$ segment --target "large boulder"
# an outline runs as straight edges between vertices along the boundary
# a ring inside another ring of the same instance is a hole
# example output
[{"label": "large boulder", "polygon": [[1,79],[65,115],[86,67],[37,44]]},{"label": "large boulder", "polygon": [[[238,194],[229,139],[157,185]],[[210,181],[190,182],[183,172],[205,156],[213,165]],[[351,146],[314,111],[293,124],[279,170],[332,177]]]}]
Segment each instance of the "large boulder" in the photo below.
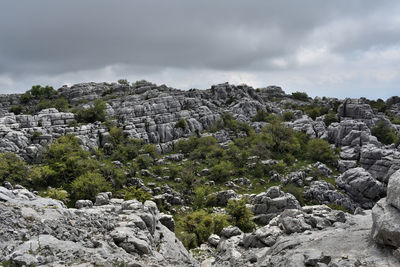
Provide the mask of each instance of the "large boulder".
[{"label": "large boulder", "polygon": [[388,184],[387,193],[387,203],[400,210],[400,171],[397,171],[391,176]]},{"label": "large boulder", "polygon": [[305,187],[304,196],[308,201],[317,200],[321,204],[335,204],[343,207],[350,211],[354,212],[358,205],[347,195],[337,190],[334,185],[322,180],[317,181],[313,181],[309,187]]},{"label": "large boulder", "polygon": [[372,208],[376,201],[385,193],[385,189],[383,184],[375,179],[375,178],[363,168],[360,167],[347,170],[345,173],[336,178],[336,182],[337,186],[345,191],[352,199],[358,203],[364,208]]},{"label": "large boulder", "polygon": [[374,114],[371,107],[370,106],[367,102],[367,100],[362,98],[360,99],[352,99],[348,98],[339,106],[338,111],[338,116],[341,117],[348,117],[353,119],[357,119],[370,120],[374,118]]},{"label": "large boulder", "polygon": [[387,190],[387,198],[383,198],[376,204],[372,210],[373,225],[371,230],[373,239],[379,244],[388,245],[396,248],[400,248],[400,171],[398,171],[390,177]]},{"label": "large boulder", "polygon": [[302,209],[297,199],[291,194],[282,192],[279,187],[274,186],[269,188],[266,192],[258,194],[254,198],[251,203],[253,206],[252,208],[255,215],[255,221],[261,224],[266,224],[272,219],[277,216],[286,209]]}]

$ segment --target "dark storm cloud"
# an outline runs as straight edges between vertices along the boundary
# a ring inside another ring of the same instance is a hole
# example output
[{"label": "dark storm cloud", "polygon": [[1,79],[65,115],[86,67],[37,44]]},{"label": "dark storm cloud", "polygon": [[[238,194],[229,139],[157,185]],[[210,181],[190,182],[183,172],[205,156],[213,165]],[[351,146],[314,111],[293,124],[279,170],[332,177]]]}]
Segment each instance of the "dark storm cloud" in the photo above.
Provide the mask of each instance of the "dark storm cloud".
[{"label": "dark storm cloud", "polygon": [[197,70],[222,73],[241,72],[257,75],[261,72],[304,69],[304,64],[317,64],[314,56],[301,50],[325,47],[329,56],[351,57],[353,52],[361,53],[373,48],[388,47],[399,44],[399,21],[396,15],[399,7],[396,1],[370,1],[366,0],[326,1],[311,0],[297,1],[243,1],[221,0],[206,1],[172,0],[168,1],[80,0],[56,1],[52,0],[18,1],[2,0],[0,6],[0,85],[15,84],[22,77],[64,77],[69,73],[90,72],[92,78],[101,79],[102,72],[96,71],[111,66],[125,66],[126,71],[132,70],[144,75],[172,69],[177,80],[190,70],[193,74]]}]

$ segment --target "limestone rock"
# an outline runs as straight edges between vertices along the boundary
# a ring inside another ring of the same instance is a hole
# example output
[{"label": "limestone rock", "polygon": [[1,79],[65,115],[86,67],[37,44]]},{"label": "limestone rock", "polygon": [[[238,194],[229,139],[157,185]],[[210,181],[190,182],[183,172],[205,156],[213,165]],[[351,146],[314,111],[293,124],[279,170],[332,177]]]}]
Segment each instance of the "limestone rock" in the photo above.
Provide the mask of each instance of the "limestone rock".
[{"label": "limestone rock", "polygon": [[384,193],[384,187],[382,183],[373,178],[371,174],[366,171],[362,168],[354,168],[349,170],[348,170],[336,179],[336,183],[338,187],[343,189],[350,195],[352,199],[358,203],[364,208],[371,208],[374,204]]}]

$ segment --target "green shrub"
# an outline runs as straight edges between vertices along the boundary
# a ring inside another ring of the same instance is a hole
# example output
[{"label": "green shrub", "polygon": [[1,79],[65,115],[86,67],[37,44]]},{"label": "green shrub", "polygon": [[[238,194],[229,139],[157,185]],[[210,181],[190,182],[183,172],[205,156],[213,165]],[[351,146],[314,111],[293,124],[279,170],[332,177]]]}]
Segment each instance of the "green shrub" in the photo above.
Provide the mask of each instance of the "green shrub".
[{"label": "green shrub", "polygon": [[372,108],[377,109],[378,112],[385,112],[388,108],[388,104],[387,106],[386,102],[381,99],[377,99],[377,101],[369,101],[369,103]]},{"label": "green shrub", "polygon": [[118,82],[119,84],[124,85],[128,85],[129,87],[129,83],[127,79],[119,79]]},{"label": "green shrub", "polygon": [[140,155],[136,157],[135,163],[139,169],[147,169],[151,166],[152,166],[153,161],[150,157],[142,155]]},{"label": "green shrub", "polygon": [[46,197],[62,201],[63,202],[66,204],[69,200],[69,193],[61,187],[59,188],[54,188],[50,187],[45,191],[43,191],[39,193],[40,196],[45,197]]},{"label": "green shrub", "polygon": [[396,117],[394,117],[390,119],[392,124],[398,124],[399,126],[400,122],[400,116]]},{"label": "green shrub", "polygon": [[32,136],[32,140],[38,139],[42,134],[41,132],[36,131],[34,132],[33,132]]},{"label": "green shrub", "polygon": [[114,160],[118,160],[124,163],[126,163],[137,157],[141,146],[142,142],[141,140],[132,138],[117,145],[113,150],[111,155],[111,159]]},{"label": "green shrub", "polygon": [[182,118],[175,124],[175,128],[181,128],[182,130],[186,130],[187,126],[186,120],[183,118]]},{"label": "green shrub", "polygon": [[74,200],[84,199],[88,199],[94,201],[97,194],[103,192],[111,191],[111,187],[110,183],[106,181],[104,177],[98,173],[94,172],[88,172],[83,174],[75,179],[71,184],[71,189]]},{"label": "green shrub", "polygon": [[230,219],[235,226],[239,227],[242,231],[246,232],[250,232],[255,229],[255,224],[252,220],[253,214],[250,209],[246,207],[246,201],[245,199],[237,200],[233,199],[235,200],[229,200],[227,205],[226,212],[230,215]]},{"label": "green shrub", "polygon": [[250,126],[243,122],[238,122],[238,121],[234,119],[232,115],[228,113],[224,113],[221,118],[212,124],[208,129],[212,132],[220,131],[218,130],[228,129],[235,133],[244,132],[249,136],[254,131]]},{"label": "green shrub", "polygon": [[43,87],[39,85],[34,85],[29,91],[31,95],[35,98],[40,98],[44,97],[45,98],[49,98],[57,93],[56,92],[51,86],[47,86]]},{"label": "green shrub", "polygon": [[248,157],[250,156],[249,152],[243,149],[241,149],[233,143],[230,143],[228,146],[228,150],[226,150],[226,154],[229,159],[235,166],[240,168],[243,167],[244,167],[247,162]]},{"label": "green shrub", "polygon": [[130,200],[135,199],[141,202],[146,202],[144,201],[152,199],[152,195],[148,192],[144,191],[143,189],[130,186],[120,191],[120,195],[122,195],[125,201],[126,200]]},{"label": "green shrub", "polygon": [[154,159],[156,159],[157,158],[159,154],[158,154],[156,146],[153,144],[145,144],[141,147],[140,152],[140,153],[145,154],[147,154]]},{"label": "green shrub", "polygon": [[55,140],[44,154],[43,159],[43,163],[45,163],[51,171],[47,172],[48,176],[45,181],[45,185],[48,186],[58,187],[70,182],[74,179],[82,174],[89,169],[94,169],[98,167],[93,160],[89,160],[89,153],[83,150],[80,144],[80,139],[72,135],[65,135]]},{"label": "green shrub", "polygon": [[372,135],[376,136],[378,140],[382,143],[387,145],[389,144],[396,143],[396,144],[399,142],[399,138],[394,128],[391,127],[387,122],[383,121],[379,121],[372,129],[371,134],[372,132]]},{"label": "green shrub", "polygon": [[221,230],[225,227],[229,225],[227,220],[227,216],[222,214],[209,214],[203,210],[199,210],[184,216],[176,218],[176,235],[182,242],[187,249],[194,248],[207,241],[209,236],[212,234],[220,234]]},{"label": "green shrub", "polygon": [[106,104],[103,100],[99,99],[95,100],[92,107],[88,108],[80,109],[76,111],[77,119],[78,122],[91,123],[93,123],[97,121],[104,122],[106,119]]},{"label": "green shrub", "polygon": [[267,118],[269,114],[265,111],[263,109],[259,109],[257,112],[257,113],[252,119],[252,121],[257,122],[267,122]]},{"label": "green shrub", "polygon": [[172,165],[169,165],[168,170],[169,170],[169,174],[170,178],[175,179],[173,178],[177,178],[180,174],[182,170],[182,167],[174,164],[170,164]]},{"label": "green shrub", "polygon": [[265,139],[268,140],[268,145],[273,153],[278,157],[284,155],[288,153],[293,154],[298,153],[300,149],[300,144],[296,137],[294,130],[280,123],[272,123],[263,128],[263,134],[268,135],[270,137]]},{"label": "green shrub", "polygon": [[221,161],[221,162],[213,166],[210,170],[212,178],[217,182],[223,182],[227,180],[231,175],[233,175],[234,166],[233,165],[230,161]]},{"label": "green shrub", "polygon": [[29,103],[33,100],[38,100],[49,99],[56,95],[57,92],[51,86],[47,86],[43,87],[39,85],[33,85],[32,88],[20,96],[20,102],[23,104],[27,104]]},{"label": "green shrub", "polygon": [[306,94],[308,93],[302,92],[294,92],[293,94],[292,92],[292,97],[297,100],[304,101],[308,101],[309,99],[308,95]]},{"label": "green shrub", "polygon": [[324,120],[325,125],[328,126],[333,123],[338,122],[339,122],[339,119],[334,112],[329,112],[329,113],[325,115]]},{"label": "green shrub", "polygon": [[311,139],[308,143],[306,147],[306,158],[314,161],[318,161],[331,165],[336,165],[338,159],[330,145],[327,141],[321,139],[315,138],[317,139]]},{"label": "green shrub", "polygon": [[304,188],[298,186],[292,183],[291,183],[284,185],[282,189],[284,192],[292,194],[299,202],[301,206],[305,205],[304,194]]},{"label": "green shrub", "polygon": [[283,120],[286,121],[293,121],[295,118],[295,114],[294,116],[293,112],[291,112],[287,111],[289,112],[284,112],[282,116]]},{"label": "green shrub", "polygon": [[27,178],[28,172],[28,168],[26,165],[25,161],[13,153],[9,152],[0,153],[0,184],[2,184],[5,180],[13,184],[17,184],[27,185],[28,181]]},{"label": "green shrub", "polygon": [[118,144],[123,144],[126,140],[124,133],[122,128],[115,127],[111,127],[109,131],[109,135],[111,143],[115,146],[120,145]]},{"label": "green shrub", "polygon": [[16,106],[12,106],[8,111],[8,112],[13,113],[16,115],[20,115],[25,109],[22,105],[18,105]]}]

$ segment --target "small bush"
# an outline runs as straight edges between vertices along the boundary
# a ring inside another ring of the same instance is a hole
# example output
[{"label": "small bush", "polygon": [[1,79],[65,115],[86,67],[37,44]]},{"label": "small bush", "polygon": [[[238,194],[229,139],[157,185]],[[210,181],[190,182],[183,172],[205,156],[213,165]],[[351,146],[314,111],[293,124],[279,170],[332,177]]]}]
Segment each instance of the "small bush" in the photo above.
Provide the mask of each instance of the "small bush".
[{"label": "small bush", "polygon": [[89,108],[85,109],[80,109],[76,111],[77,119],[78,122],[91,123],[93,123],[97,121],[104,122],[106,119],[106,104],[103,100],[99,99],[97,99],[96,101],[95,99],[93,106]]},{"label": "small bush", "polygon": [[252,119],[252,121],[257,122],[267,122],[267,118],[269,114],[265,111],[263,109],[259,109],[257,112],[257,113]]},{"label": "small bush", "polygon": [[306,157],[311,160],[315,161],[319,161],[327,164],[334,165],[337,163],[337,159],[338,159],[330,145],[327,141],[321,139],[315,138],[317,139],[311,139],[308,143],[306,147]]},{"label": "small bush", "polygon": [[284,121],[293,121],[295,118],[295,114],[294,116],[293,112],[286,112],[284,113],[283,113],[282,117]]},{"label": "small bush", "polygon": [[69,200],[69,193],[61,187],[59,188],[53,188],[49,187],[47,190],[40,193],[39,194],[40,196],[45,197],[46,197],[62,201],[63,202],[66,204]]},{"label": "small bush", "polygon": [[130,200],[135,199],[141,202],[146,202],[144,201],[152,199],[152,195],[148,192],[147,192],[142,189],[131,186],[121,190],[120,193],[123,196],[124,200]]},{"label": "small bush", "polygon": [[88,199],[94,201],[97,194],[103,192],[111,191],[111,186],[109,182],[107,182],[105,178],[101,175],[99,173],[87,172],[74,180],[71,184],[71,190],[75,200],[84,199]]},{"label": "small bush", "polygon": [[255,224],[251,219],[253,215],[253,214],[250,209],[246,207],[246,202],[245,198],[240,200],[229,200],[227,205],[226,212],[230,215],[230,219],[235,226],[239,227],[242,231],[246,232],[250,232],[255,229]]},{"label": "small bush", "polygon": [[181,128],[182,130],[186,130],[187,126],[187,124],[184,118],[182,118],[175,124],[175,128]]},{"label": "small bush", "polygon": [[382,143],[387,145],[389,144],[396,143],[396,144],[399,142],[399,138],[394,128],[391,127],[387,122],[383,121],[379,121],[372,129],[371,134],[372,132],[372,135],[376,136],[378,140]]},{"label": "small bush", "polygon": [[210,169],[211,175],[214,180],[218,182],[223,182],[227,180],[233,173],[234,168],[233,164],[229,161],[222,161],[214,166]]},{"label": "small bush", "polygon": [[338,122],[339,122],[339,119],[334,112],[329,112],[329,113],[325,115],[324,120],[325,125],[328,126],[333,123]]},{"label": "small bush", "polygon": [[292,97],[297,100],[304,101],[308,101],[309,99],[308,95],[306,94],[308,93],[302,92],[294,92],[293,94],[292,92]]},{"label": "small bush", "polygon": [[0,153],[0,184],[2,184],[5,180],[13,184],[20,184],[27,185],[28,181],[26,179],[28,173],[28,169],[25,163],[25,161],[13,153],[9,152]]},{"label": "small bush", "polygon": [[119,79],[118,82],[119,84],[124,85],[128,85],[129,87],[129,83],[127,79]]},{"label": "small bush", "polygon": [[221,230],[225,227],[229,225],[226,215],[218,214],[208,214],[205,210],[200,210],[189,214],[185,216],[180,217],[176,219],[176,235],[182,242],[187,249],[191,249],[197,247],[201,244],[207,241],[209,236],[212,234],[220,234]]},{"label": "small bush", "polygon": [[12,106],[8,111],[8,112],[13,113],[16,115],[20,115],[25,109],[22,105],[18,105],[16,106]]},{"label": "small bush", "polygon": [[135,163],[139,169],[147,169],[151,166],[152,166],[153,161],[152,158],[149,157],[144,155],[138,155],[140,156],[136,157]]},{"label": "small bush", "polygon": [[282,189],[284,192],[292,194],[299,202],[301,206],[305,205],[304,194],[304,188],[298,186],[292,183],[288,183],[290,184],[286,184]]}]

